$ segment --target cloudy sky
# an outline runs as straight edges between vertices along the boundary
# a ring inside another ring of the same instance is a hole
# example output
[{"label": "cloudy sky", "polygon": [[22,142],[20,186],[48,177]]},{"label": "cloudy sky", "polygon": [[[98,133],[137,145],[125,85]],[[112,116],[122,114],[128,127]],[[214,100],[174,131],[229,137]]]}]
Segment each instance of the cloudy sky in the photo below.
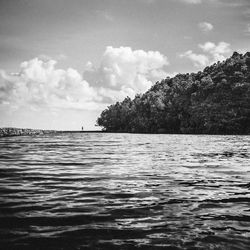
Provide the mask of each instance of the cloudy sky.
[{"label": "cloudy sky", "polygon": [[95,122],[98,116],[107,106],[128,96],[132,97],[137,93],[141,93],[145,91],[155,82],[168,76],[172,76],[176,73],[195,72],[216,61],[223,60],[235,51],[243,53],[250,50],[250,0],[69,0],[0,0],[0,127],[4,126],[53,129],[67,129],[78,130],[83,125],[85,129],[97,129]]}]

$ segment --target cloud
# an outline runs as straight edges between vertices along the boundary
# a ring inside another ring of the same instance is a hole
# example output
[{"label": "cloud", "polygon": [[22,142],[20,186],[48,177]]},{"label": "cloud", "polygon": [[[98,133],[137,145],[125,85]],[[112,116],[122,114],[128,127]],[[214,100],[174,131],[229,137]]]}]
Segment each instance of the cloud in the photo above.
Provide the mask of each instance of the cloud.
[{"label": "cloud", "polygon": [[209,58],[205,55],[201,54],[197,54],[192,51],[193,50],[189,50],[179,56],[182,58],[184,58],[185,57],[189,59],[193,62],[196,67],[198,67],[202,66],[202,67],[206,66],[209,62]]},{"label": "cloud", "polygon": [[146,52],[142,50],[133,50],[129,47],[114,48],[110,46],[106,48],[106,49],[102,57],[99,67],[95,67],[91,62],[87,63],[84,74],[84,78],[93,86],[99,88],[98,93],[102,96],[104,96],[113,100],[117,100],[117,96],[124,97],[128,95],[132,97],[137,93],[140,93],[145,91],[156,81],[165,77],[166,73],[163,69],[163,67],[169,64],[167,58],[158,51],[150,51]]},{"label": "cloud", "polygon": [[247,1],[249,0],[238,0],[237,2],[234,0],[178,0],[180,1],[189,4],[200,4],[209,3],[216,4],[221,6],[232,7],[237,7],[248,6],[249,3]]},{"label": "cloud", "polygon": [[106,20],[112,22],[114,21],[114,17],[109,13],[105,10],[98,10],[96,11],[97,15],[98,15],[102,17]]},{"label": "cloud", "polygon": [[67,59],[67,56],[65,54],[61,53],[54,55],[53,56],[53,57],[49,55],[45,54],[41,54],[36,57],[42,61],[50,61],[48,60],[62,61]]},{"label": "cloud", "polygon": [[217,0],[219,4],[222,4],[220,5],[234,8],[241,7],[245,7],[249,6],[249,0],[237,0],[239,1],[231,0]]},{"label": "cloud", "polygon": [[190,4],[198,4],[202,3],[202,0],[180,0],[183,2]]},{"label": "cloud", "polygon": [[198,24],[198,25],[202,32],[203,31],[205,33],[206,33],[213,30],[213,28],[214,28],[212,24],[207,22],[202,22]]},{"label": "cloud", "polygon": [[166,76],[167,77],[173,78],[174,77],[181,72],[177,72],[175,71],[173,72],[168,72]]},{"label": "cloud", "polygon": [[248,23],[247,25],[246,23],[245,33],[246,35],[250,35],[250,23]]},{"label": "cloud", "polygon": [[209,53],[212,57],[213,58],[212,62],[218,61],[222,61],[226,59],[226,54],[227,56],[230,52],[231,54],[230,44],[222,41],[223,42],[219,42],[216,46],[216,44],[211,42],[207,42],[204,44],[199,44],[199,47],[205,52]]},{"label": "cloud", "polygon": [[96,68],[91,62],[87,63],[83,76],[76,70],[72,68],[65,69],[58,69],[56,66],[57,62],[48,57],[44,57],[43,59],[37,58],[27,61],[21,63],[19,70],[15,73],[8,73],[4,70],[0,70],[0,104],[10,109],[15,110],[22,108],[34,110],[78,109],[81,110],[99,110],[104,109],[106,105],[113,103],[113,101],[120,101],[127,96],[133,97],[137,93],[143,92],[150,88],[153,83],[165,77],[166,74],[162,67],[168,64],[167,58],[158,52],[154,51],[133,50],[128,47],[112,48],[114,47],[107,47],[101,59],[100,65]]},{"label": "cloud", "polygon": [[210,3],[218,3],[221,1],[219,0],[179,0],[179,1],[189,4],[195,4]]},{"label": "cloud", "polygon": [[225,60],[228,55],[232,52],[230,46],[230,44],[222,41],[223,42],[219,42],[216,46],[216,44],[212,42],[207,42],[203,44],[199,44],[198,47],[206,54],[197,54],[192,51],[193,50],[189,50],[181,54],[180,55],[181,58],[187,58],[191,60],[197,68],[198,67],[203,67],[218,61],[222,61]]},{"label": "cloud", "polygon": [[0,78],[0,104],[8,104],[13,108],[17,107],[28,106],[34,109],[38,109],[42,107],[47,108],[64,108],[87,109],[96,108],[97,105],[93,105],[98,99],[96,92],[82,77],[77,71],[71,68],[66,70],[60,69],[55,69],[56,61],[53,60],[43,61],[37,58],[32,59],[32,60],[21,63],[19,72],[9,74],[4,71],[1,71]]},{"label": "cloud", "polygon": [[250,17],[250,8],[247,8],[243,13],[246,17]]},{"label": "cloud", "polygon": [[138,0],[141,2],[147,4],[152,4],[156,2],[156,0]]}]

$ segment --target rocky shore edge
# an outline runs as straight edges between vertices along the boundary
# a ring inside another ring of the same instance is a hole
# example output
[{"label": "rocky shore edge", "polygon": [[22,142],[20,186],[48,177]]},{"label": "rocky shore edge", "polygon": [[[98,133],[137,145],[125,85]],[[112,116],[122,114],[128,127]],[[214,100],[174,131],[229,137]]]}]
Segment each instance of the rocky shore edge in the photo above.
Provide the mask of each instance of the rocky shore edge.
[{"label": "rocky shore edge", "polygon": [[16,128],[12,128],[6,127],[8,128],[0,128],[0,137],[17,136],[33,135],[37,135],[50,134],[56,133],[59,131],[53,130],[46,130],[34,129]]}]

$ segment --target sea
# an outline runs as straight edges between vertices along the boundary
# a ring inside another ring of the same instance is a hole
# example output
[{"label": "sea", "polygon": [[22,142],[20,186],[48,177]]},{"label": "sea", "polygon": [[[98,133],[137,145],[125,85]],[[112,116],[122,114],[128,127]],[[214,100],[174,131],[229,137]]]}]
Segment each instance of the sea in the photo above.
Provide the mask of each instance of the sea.
[{"label": "sea", "polygon": [[250,136],[232,135],[189,135],[102,133],[66,133],[50,135],[22,136],[0,138],[0,249],[57,249],[169,249],[173,250],[192,249],[245,250],[250,249]]}]

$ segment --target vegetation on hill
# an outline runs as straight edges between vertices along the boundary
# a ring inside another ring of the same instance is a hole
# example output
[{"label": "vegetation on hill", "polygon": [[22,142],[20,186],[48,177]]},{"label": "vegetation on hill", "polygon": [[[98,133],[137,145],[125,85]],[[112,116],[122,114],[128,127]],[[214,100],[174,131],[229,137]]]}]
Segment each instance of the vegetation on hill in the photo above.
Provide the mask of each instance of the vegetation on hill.
[{"label": "vegetation on hill", "polygon": [[97,120],[97,125],[102,126],[105,131],[112,132],[164,133],[224,134],[250,134],[250,51],[244,55],[234,52],[232,56],[223,62],[219,62],[205,68],[202,72],[188,74],[179,74],[172,78],[166,78],[160,82],[156,82],[147,92],[141,95],[137,95],[133,100],[128,97],[122,101],[112,105],[102,112],[100,116]]}]

